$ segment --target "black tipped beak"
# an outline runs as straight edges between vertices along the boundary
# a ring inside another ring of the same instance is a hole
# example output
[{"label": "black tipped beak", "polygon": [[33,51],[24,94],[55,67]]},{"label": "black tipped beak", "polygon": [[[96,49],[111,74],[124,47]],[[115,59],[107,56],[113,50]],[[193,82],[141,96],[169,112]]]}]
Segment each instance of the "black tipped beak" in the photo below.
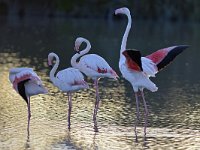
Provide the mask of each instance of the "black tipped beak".
[{"label": "black tipped beak", "polygon": [[76,55],[77,53],[80,54],[80,50],[79,52],[78,47],[75,46],[74,49]]},{"label": "black tipped beak", "polygon": [[80,54],[80,51],[75,51],[75,54],[78,54],[76,53]]},{"label": "black tipped beak", "polygon": [[53,66],[54,65],[48,65],[51,70]]},{"label": "black tipped beak", "polygon": [[189,47],[189,45],[179,45],[174,48],[175,49],[181,51],[182,51]]}]

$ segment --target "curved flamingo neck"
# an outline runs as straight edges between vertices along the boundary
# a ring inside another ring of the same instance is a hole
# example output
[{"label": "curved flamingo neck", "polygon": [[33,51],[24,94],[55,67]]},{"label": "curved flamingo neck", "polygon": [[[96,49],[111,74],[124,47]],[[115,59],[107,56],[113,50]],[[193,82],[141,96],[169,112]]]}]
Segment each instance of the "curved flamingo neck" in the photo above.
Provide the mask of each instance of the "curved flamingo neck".
[{"label": "curved flamingo neck", "polygon": [[54,84],[56,80],[57,80],[55,76],[55,73],[59,65],[59,63],[60,61],[58,56],[54,54],[53,56],[56,58],[56,62],[50,72],[50,79]]},{"label": "curved flamingo neck", "polygon": [[78,53],[75,54],[71,59],[71,63],[72,67],[78,68],[78,64],[77,59],[82,56],[86,54],[90,51],[91,47],[91,46],[90,42],[86,39],[83,39],[83,40],[80,45],[84,42],[87,44],[86,48]]},{"label": "curved flamingo neck", "polygon": [[122,61],[122,59],[125,59],[124,55],[121,53],[126,50],[127,39],[131,28],[132,21],[130,13],[126,13],[126,15],[128,18],[128,23],[124,34],[122,40],[120,52],[120,61]]}]

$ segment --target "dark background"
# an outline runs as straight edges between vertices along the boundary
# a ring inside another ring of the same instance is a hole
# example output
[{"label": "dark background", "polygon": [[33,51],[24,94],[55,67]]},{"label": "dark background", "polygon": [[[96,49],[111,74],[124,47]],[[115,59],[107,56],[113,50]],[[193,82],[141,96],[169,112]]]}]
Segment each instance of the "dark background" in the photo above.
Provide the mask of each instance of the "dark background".
[{"label": "dark background", "polygon": [[124,6],[129,7],[130,10],[134,10],[133,15],[134,13],[134,18],[139,19],[151,20],[184,21],[200,21],[200,0],[0,0],[0,16],[19,16],[20,18],[33,16],[52,17],[65,17],[88,18],[102,18],[109,19],[113,18],[113,13],[116,8]]}]

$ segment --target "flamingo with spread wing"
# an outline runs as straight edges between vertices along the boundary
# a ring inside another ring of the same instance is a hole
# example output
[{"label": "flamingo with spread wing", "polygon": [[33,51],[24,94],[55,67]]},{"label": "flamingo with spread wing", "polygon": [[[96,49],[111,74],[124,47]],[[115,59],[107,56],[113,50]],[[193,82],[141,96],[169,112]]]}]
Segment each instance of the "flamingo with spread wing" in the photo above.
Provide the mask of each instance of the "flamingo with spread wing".
[{"label": "flamingo with spread wing", "polygon": [[148,78],[151,77],[155,77],[155,74],[165,67],[172,61],[173,61],[176,56],[183,52],[183,50],[187,48],[188,47],[187,45],[183,45],[173,46],[161,49],[145,57],[142,57],[140,51],[132,49],[126,49],[127,40],[129,32],[131,28],[132,21],[129,9],[125,7],[114,10],[116,15],[121,14],[125,14],[128,18],[128,23],[124,34],[122,40],[120,52],[119,68],[124,78],[130,82],[132,86],[135,93],[136,103],[136,109],[137,111],[136,116],[137,116],[135,124],[135,134],[137,138],[137,136],[136,127],[138,123],[140,117],[139,110],[139,98],[137,98],[141,95],[144,105],[145,115],[144,134],[146,135],[147,120],[148,114],[148,110],[144,96],[143,89],[145,88],[153,92],[154,92],[158,90],[157,86]]}]

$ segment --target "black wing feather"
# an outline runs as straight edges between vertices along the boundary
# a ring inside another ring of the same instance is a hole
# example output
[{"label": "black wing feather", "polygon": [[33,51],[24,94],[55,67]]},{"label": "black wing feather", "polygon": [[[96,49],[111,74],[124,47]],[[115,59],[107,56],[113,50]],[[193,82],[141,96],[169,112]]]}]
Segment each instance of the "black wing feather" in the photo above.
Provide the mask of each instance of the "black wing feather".
[{"label": "black wing feather", "polygon": [[126,53],[131,59],[133,61],[140,67],[141,71],[143,71],[141,59],[141,55],[140,51],[132,49],[128,49],[128,50],[123,51],[126,52]]},{"label": "black wing feather", "polygon": [[171,62],[175,59],[175,57],[179,55],[181,53],[187,48],[190,46],[184,45],[180,45],[182,46],[178,46],[171,50],[167,55],[161,62],[157,64],[157,67],[159,71],[165,67]]},{"label": "black wing feather", "polygon": [[28,79],[20,82],[19,82],[17,86],[18,86],[18,91],[20,95],[26,102],[28,105],[28,101],[25,91],[25,85],[23,85],[31,79]]}]

